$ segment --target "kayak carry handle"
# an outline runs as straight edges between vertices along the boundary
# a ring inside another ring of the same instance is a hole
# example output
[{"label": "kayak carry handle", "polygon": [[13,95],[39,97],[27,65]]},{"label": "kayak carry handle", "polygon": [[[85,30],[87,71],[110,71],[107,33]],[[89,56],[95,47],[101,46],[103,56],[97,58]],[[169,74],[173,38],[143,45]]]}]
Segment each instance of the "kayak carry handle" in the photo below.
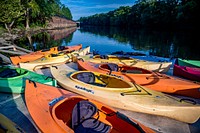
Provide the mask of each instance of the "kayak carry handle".
[{"label": "kayak carry handle", "polygon": [[193,103],[191,104],[196,105],[197,104],[195,100],[186,98],[182,98],[181,100],[180,98],[180,102],[186,101],[184,102]]},{"label": "kayak carry handle", "polygon": [[29,80],[29,83],[33,82],[31,83],[33,83],[35,88],[38,86],[36,85],[35,81]]}]

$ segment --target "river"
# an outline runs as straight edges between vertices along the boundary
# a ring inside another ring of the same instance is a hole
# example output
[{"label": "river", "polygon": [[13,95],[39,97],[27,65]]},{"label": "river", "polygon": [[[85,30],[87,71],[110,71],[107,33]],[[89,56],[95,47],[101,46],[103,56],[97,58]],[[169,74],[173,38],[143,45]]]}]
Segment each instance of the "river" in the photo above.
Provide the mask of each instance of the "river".
[{"label": "river", "polygon": [[101,54],[109,54],[116,51],[138,52],[142,52],[147,54],[170,58],[174,58],[178,57],[186,59],[195,59],[200,60],[200,54],[198,46],[200,42],[198,35],[190,31],[158,31],[147,29],[149,30],[143,29],[121,29],[114,27],[83,27],[79,28],[71,28],[55,30],[48,31],[32,35],[28,35],[14,41],[18,45],[34,51],[60,45],[69,45],[83,44],[83,47],[87,46],[91,46],[91,51],[97,51]]}]

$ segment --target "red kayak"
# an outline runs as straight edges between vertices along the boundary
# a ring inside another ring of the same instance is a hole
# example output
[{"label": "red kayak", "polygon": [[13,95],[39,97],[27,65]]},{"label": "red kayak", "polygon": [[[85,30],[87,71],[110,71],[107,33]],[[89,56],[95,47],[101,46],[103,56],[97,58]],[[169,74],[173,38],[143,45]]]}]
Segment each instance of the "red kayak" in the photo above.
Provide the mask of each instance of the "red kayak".
[{"label": "red kayak", "polygon": [[181,66],[178,64],[178,60],[175,60],[173,72],[173,75],[185,78],[191,80],[200,82],[200,68],[195,67]]}]

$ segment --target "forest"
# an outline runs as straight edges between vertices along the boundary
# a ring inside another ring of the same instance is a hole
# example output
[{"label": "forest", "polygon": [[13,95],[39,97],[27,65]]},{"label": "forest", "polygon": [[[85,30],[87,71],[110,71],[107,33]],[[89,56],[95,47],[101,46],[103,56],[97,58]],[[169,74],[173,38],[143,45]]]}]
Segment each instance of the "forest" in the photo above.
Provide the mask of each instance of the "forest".
[{"label": "forest", "polygon": [[81,17],[79,21],[81,22],[81,25],[86,25],[107,26],[128,27],[146,27],[164,29],[186,29],[193,30],[198,28],[200,23],[199,18],[200,9],[199,4],[199,0],[137,0],[135,4],[132,6],[122,6],[117,9],[113,11],[110,11],[106,13],[96,14],[91,16],[85,17]]},{"label": "forest", "polygon": [[[78,20],[81,22],[81,25],[106,26],[129,27],[147,27],[163,29],[198,29],[200,23],[199,18],[200,7],[199,6],[199,0],[137,0],[133,6],[122,6],[112,11],[106,13],[96,14],[86,17],[82,17]],[[1,10],[0,15],[0,32],[5,29],[10,33],[13,28],[22,29],[28,29],[34,27],[47,27],[47,21],[53,16],[57,16],[65,18],[72,20],[73,18],[69,8],[64,5],[58,0],[0,0],[0,7]]]},{"label": "forest", "polygon": [[1,8],[0,15],[0,30],[2,29],[6,29],[10,33],[12,28],[22,29],[26,29],[26,30],[30,28],[40,26],[38,27],[43,27],[47,26],[47,20],[53,16],[57,16],[72,20],[72,15],[68,7],[67,7],[60,2],[60,0],[1,0],[0,3],[0,10]]}]

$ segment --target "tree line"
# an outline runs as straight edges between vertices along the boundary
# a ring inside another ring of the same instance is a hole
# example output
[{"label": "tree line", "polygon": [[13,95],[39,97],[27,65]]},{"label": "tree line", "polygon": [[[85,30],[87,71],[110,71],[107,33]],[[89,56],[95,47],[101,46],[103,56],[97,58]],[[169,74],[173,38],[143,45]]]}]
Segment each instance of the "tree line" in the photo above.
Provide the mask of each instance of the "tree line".
[{"label": "tree line", "polygon": [[70,20],[72,20],[72,16],[71,12],[68,7],[67,7],[60,2],[60,0],[1,0],[0,3],[0,10],[1,8],[0,15],[0,25],[1,27],[5,26],[5,27],[10,34],[12,27],[22,28],[29,29],[31,25],[32,27],[36,26],[44,26],[47,24],[47,20],[53,16],[58,16],[66,18]]},{"label": "tree line", "polygon": [[81,25],[95,25],[108,26],[129,27],[139,27],[170,28],[186,28],[193,29],[199,26],[199,15],[200,9],[199,4],[199,0],[139,0],[132,6],[122,6],[115,10],[111,11],[107,13],[96,14],[91,16],[85,17],[81,17],[79,21],[81,22]]}]

